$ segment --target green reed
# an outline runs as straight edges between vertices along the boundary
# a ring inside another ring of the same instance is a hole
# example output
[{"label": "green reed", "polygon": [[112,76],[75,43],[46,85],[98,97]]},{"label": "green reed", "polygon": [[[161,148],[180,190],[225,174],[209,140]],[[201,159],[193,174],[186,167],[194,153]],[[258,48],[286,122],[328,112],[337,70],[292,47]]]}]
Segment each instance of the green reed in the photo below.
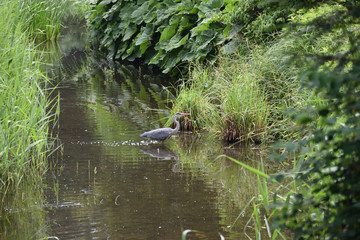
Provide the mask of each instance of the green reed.
[{"label": "green reed", "polygon": [[62,20],[69,7],[70,1],[66,0],[52,0],[48,1],[42,0],[26,0],[21,2],[19,5],[23,24],[23,30],[27,31],[30,36],[36,39],[41,40],[53,40],[59,37],[60,33]]},{"label": "green reed", "polygon": [[[300,179],[295,178],[295,174],[299,172],[304,161],[304,155],[293,155],[293,165],[289,172],[285,173],[277,173],[273,175],[268,175],[265,169],[263,160],[261,159],[258,168],[253,167],[243,162],[228,156],[226,156],[228,159],[243,167],[252,173],[257,174],[257,182],[258,190],[257,194],[253,196],[243,208],[238,217],[233,224],[234,224],[246,210],[251,211],[251,216],[244,228],[244,233],[249,225],[254,229],[255,239],[261,239],[265,237],[271,239],[286,239],[290,236],[283,231],[274,219],[278,217],[281,212],[287,210],[282,206],[292,204],[297,200],[293,197],[298,193],[301,193],[308,198],[311,194],[309,190],[312,187]],[[281,176],[287,179],[280,182],[276,178]],[[262,231],[266,228],[266,232]],[[248,236],[250,240],[252,238]]]},{"label": "green reed", "polygon": [[[270,199],[281,190],[279,189],[286,189],[285,193],[285,197],[293,191],[296,191],[296,189],[289,190],[286,186],[281,185],[272,179],[270,177],[265,171],[264,164],[261,158],[259,169],[250,166],[229,156],[226,156],[228,159],[245,168],[251,172],[256,174],[257,176],[258,193],[247,202],[240,213],[238,217],[233,224],[235,224],[242,214],[247,210],[251,211],[251,215],[248,221],[244,227],[244,233],[249,226],[253,227],[255,239],[261,239],[265,237],[269,239],[286,239],[286,236],[281,232],[279,228],[275,228],[271,227],[272,220],[275,215],[278,214],[278,210],[276,207],[277,203]],[[263,229],[266,229],[266,236],[263,237],[264,233]],[[278,199],[282,196],[277,195]],[[249,235],[248,239],[252,239]],[[252,210],[251,208],[252,203]]]},{"label": "green reed", "polygon": [[0,10],[0,32],[1,36],[0,41],[0,140],[0,187],[4,189],[3,194],[9,189],[8,186],[12,184],[19,184],[26,175],[36,172],[39,173],[44,172],[46,165],[45,159],[49,151],[51,143],[48,141],[49,133],[49,125],[59,111],[56,99],[49,100],[49,85],[47,79],[40,70],[39,54],[35,51],[33,42],[29,42],[28,31],[23,32],[28,23],[22,21],[23,19],[22,13],[23,1],[10,1],[3,1]]},{"label": "green reed", "polygon": [[258,80],[253,76],[246,64],[241,58],[233,59],[221,57],[217,65],[206,66],[196,65],[190,71],[190,76],[188,81],[181,86],[179,93],[173,107],[173,112],[183,111],[192,113],[188,128],[205,129],[217,133],[222,139],[227,141],[250,140],[261,140],[267,132],[269,110],[270,108],[264,88]]},{"label": "green reed", "polygon": [[267,128],[268,110],[269,107],[263,90],[262,90],[260,85],[252,79],[242,77],[242,76],[235,72],[233,78],[232,82],[224,94],[221,108],[223,117],[219,127],[222,130],[223,138],[229,141],[249,139],[255,141],[260,141],[266,133]]},{"label": "green reed", "polygon": [[189,72],[189,76],[185,83],[180,86],[178,95],[174,102],[172,113],[183,111],[192,113],[191,120],[188,125],[189,128],[205,129],[219,134],[224,141],[243,141],[264,142],[276,138],[283,137],[288,133],[288,129],[293,121],[284,113],[284,109],[297,108],[314,99],[310,90],[303,90],[297,77],[298,72],[308,63],[289,65],[289,56],[285,54],[290,51],[295,51],[298,47],[292,39],[286,38],[279,39],[273,42],[265,44],[243,44],[238,46],[238,51],[230,56],[219,56],[216,64],[204,65],[194,63]]},{"label": "green reed", "polygon": [[[182,121],[185,122],[184,128],[189,129],[204,129],[213,130],[213,126],[219,121],[221,116],[218,111],[219,109],[217,104],[213,104],[218,100],[218,95],[216,85],[217,84],[214,80],[212,74],[207,67],[194,67],[191,72],[191,77],[188,82],[181,85],[174,104],[172,112],[174,114],[177,112],[186,112],[191,113],[191,121]],[[170,118],[167,124],[173,123]]]}]

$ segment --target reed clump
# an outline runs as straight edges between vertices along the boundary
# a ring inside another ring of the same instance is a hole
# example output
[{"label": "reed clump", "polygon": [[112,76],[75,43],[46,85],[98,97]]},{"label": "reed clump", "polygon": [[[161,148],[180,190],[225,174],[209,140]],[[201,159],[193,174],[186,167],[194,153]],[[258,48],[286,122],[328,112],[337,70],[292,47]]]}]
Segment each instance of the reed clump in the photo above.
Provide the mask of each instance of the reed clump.
[{"label": "reed clump", "polygon": [[71,1],[65,0],[52,0],[48,1],[42,0],[25,0],[18,4],[22,24],[23,30],[27,32],[30,37],[40,41],[57,39],[60,35],[62,25],[61,25],[63,18],[69,7]]},{"label": "reed clump", "polygon": [[[6,191],[1,191],[4,197],[11,184],[19,184],[26,175],[34,173],[42,173],[46,168],[46,158],[51,147],[51,141],[49,141],[49,124],[59,112],[57,103],[57,99],[49,99],[48,82],[46,77],[40,70],[40,54],[36,52],[34,42],[29,40],[33,30],[28,27],[28,21],[27,16],[23,14],[24,2],[19,0],[13,1],[8,0],[1,3],[0,12],[0,32],[1,36],[0,41],[0,132],[0,187]],[[50,13],[55,10],[47,8]]]},{"label": "reed clump", "polygon": [[[180,91],[177,96],[176,103],[176,109],[180,112],[187,112],[191,113],[191,118],[187,119],[187,121],[182,121],[182,128],[186,130],[201,129],[207,129],[216,124],[216,122],[220,121],[220,115],[218,110],[218,106],[214,103],[217,99],[216,100],[215,83],[211,79],[211,74],[205,69],[194,69],[193,72],[192,79],[188,82],[181,85]],[[171,123],[170,121],[167,123]]]},{"label": "reed clump", "polygon": [[[286,118],[281,110],[282,106],[293,106],[305,100],[307,92],[299,92],[300,85],[295,78],[296,68],[286,67],[286,60],[279,53],[285,43],[276,43],[271,47],[255,45],[244,49],[231,56],[220,56],[216,64],[206,65],[195,64],[190,70],[189,78],[181,87],[173,106],[173,113],[180,111],[191,112],[192,129],[205,129],[217,133],[221,139],[229,142],[242,141],[261,142],[273,136],[272,128],[281,124],[286,127]],[[275,44],[279,48],[274,48]]]},{"label": "reed clump", "polygon": [[266,133],[266,129],[268,114],[268,105],[266,101],[264,92],[258,82],[253,79],[239,77],[238,73],[235,72],[229,87],[224,94],[221,106],[221,111],[223,116],[222,121],[218,127],[221,129],[223,139],[230,142],[238,140],[243,140],[250,139],[257,142],[261,140],[262,135]]}]

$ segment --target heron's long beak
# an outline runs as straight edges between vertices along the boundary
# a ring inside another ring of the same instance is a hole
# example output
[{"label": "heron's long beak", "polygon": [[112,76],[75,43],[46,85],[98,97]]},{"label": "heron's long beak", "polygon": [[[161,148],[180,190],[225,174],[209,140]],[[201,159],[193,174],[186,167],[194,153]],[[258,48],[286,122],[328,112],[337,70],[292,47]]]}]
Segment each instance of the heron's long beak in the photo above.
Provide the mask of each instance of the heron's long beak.
[{"label": "heron's long beak", "polygon": [[182,113],[183,116],[192,115],[189,113]]}]

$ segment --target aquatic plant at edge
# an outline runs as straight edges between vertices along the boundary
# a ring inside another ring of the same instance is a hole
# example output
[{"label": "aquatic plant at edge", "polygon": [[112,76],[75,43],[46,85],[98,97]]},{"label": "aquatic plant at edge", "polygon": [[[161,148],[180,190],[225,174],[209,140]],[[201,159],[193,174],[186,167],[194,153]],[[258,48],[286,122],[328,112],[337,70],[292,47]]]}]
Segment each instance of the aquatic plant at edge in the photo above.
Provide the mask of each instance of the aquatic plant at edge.
[{"label": "aquatic plant at edge", "polygon": [[35,173],[42,173],[46,168],[46,164],[45,160],[51,147],[49,139],[49,123],[54,120],[54,116],[58,114],[59,110],[57,103],[57,99],[49,99],[47,88],[49,86],[45,76],[39,71],[40,65],[39,56],[34,49],[34,45],[28,40],[28,35],[24,33],[23,29],[26,24],[21,17],[22,11],[19,7],[23,1],[5,1],[0,9],[0,32],[3,36],[0,40],[0,79],[0,140],[0,160],[0,188],[4,189],[2,196],[11,190],[10,184],[18,184],[24,179],[24,175]]}]

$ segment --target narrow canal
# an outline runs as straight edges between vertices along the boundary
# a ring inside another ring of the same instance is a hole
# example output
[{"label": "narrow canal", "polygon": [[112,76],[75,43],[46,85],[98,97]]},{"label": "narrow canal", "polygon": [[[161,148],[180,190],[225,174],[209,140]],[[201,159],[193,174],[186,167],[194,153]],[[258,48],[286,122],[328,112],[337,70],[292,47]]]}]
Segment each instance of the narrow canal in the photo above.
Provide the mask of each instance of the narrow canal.
[{"label": "narrow canal", "polygon": [[[53,49],[53,64],[51,70],[54,76],[60,98],[60,115],[57,126],[58,142],[61,147],[50,159],[51,167],[46,174],[43,195],[43,204],[35,204],[41,220],[36,220],[33,205],[28,214],[22,214],[23,221],[33,221],[38,224],[23,224],[23,229],[18,228],[22,226],[19,222],[13,226],[10,222],[2,226],[7,230],[2,235],[3,239],[19,239],[19,236],[41,236],[52,237],[63,240],[68,239],[180,239],[184,230],[191,229],[200,232],[188,234],[188,239],[246,239],[244,232],[255,238],[252,222],[247,223],[250,218],[251,208],[240,215],[242,209],[257,192],[257,177],[219,155],[228,154],[254,167],[258,167],[261,156],[260,150],[238,148],[230,151],[223,143],[207,133],[197,134],[182,132],[161,144],[140,138],[142,132],[163,126],[169,117],[168,100],[172,98],[173,88],[176,83],[165,76],[139,66],[108,62],[84,51],[83,44],[76,38],[80,35],[73,32],[63,36],[58,46]],[[40,235],[39,226],[44,226]],[[9,213],[11,219],[12,209]]]}]

